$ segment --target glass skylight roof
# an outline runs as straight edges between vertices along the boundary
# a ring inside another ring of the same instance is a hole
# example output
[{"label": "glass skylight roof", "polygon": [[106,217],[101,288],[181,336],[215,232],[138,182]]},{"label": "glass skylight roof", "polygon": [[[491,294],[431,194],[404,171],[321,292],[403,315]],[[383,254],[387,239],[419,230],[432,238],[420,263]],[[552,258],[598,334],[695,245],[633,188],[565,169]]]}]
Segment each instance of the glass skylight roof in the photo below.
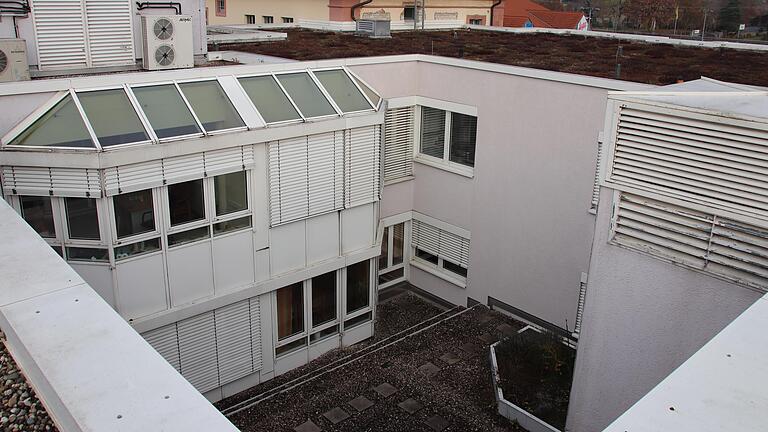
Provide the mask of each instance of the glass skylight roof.
[{"label": "glass skylight roof", "polygon": [[345,113],[371,109],[371,106],[364,96],[358,89],[348,75],[342,70],[326,70],[313,72],[323,86],[333,99],[338,107]]},{"label": "glass skylight roof", "polygon": [[[372,111],[377,110],[381,99],[375,92],[346,70],[338,68],[313,72],[308,70],[240,77],[202,78],[198,81],[157,83],[99,89],[73,90],[58,95],[45,106],[53,106],[43,113],[37,112],[24,122],[24,129],[18,128],[3,140],[4,145],[94,149],[102,149],[120,145],[156,142],[174,138],[194,138],[213,132],[228,132],[300,121],[316,118],[333,117],[347,113]],[[253,107],[244,98],[245,94],[253,102]],[[244,93],[237,88],[238,82]]]}]

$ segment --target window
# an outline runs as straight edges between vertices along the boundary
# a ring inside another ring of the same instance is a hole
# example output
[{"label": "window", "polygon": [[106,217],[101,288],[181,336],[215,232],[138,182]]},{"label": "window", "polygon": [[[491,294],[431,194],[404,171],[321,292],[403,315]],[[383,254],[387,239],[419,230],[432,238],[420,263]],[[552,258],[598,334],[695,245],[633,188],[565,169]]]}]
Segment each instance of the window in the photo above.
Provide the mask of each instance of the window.
[{"label": "window", "polygon": [[30,146],[49,146],[79,148],[96,148],[71,95],[67,95],[47,112],[11,141],[9,145]]},{"label": "window", "polygon": [[206,131],[216,131],[237,128],[241,128],[245,126],[243,121],[227,96],[216,80],[207,81],[180,83],[179,86]]},{"label": "window", "polygon": [[264,16],[262,17],[264,25],[265,24],[270,24],[274,23],[274,17],[272,16]]},{"label": "window", "polygon": [[215,236],[223,234],[234,231],[240,230],[246,228],[250,228],[252,225],[252,220],[250,215],[243,217],[229,220],[217,223],[213,225],[213,232]]},{"label": "window", "polygon": [[97,137],[101,147],[109,147],[122,144],[148,141],[149,137],[126,93],[124,89],[104,90],[78,93],[77,96],[82,106],[87,118]]},{"label": "window", "polygon": [[404,7],[403,12],[403,19],[405,20],[409,20],[411,21],[415,19],[415,7],[411,6],[409,7]]},{"label": "window", "polygon": [[476,137],[477,127],[477,117],[456,113],[451,113],[451,122],[450,161],[471,167],[474,167]]},{"label": "window", "polygon": [[470,242],[468,238],[469,234],[457,234],[463,230],[456,227],[439,228],[435,225],[444,223],[433,219],[425,215],[417,214],[412,222],[412,232],[411,241],[414,253],[411,263],[421,269],[462,287],[466,286]]},{"label": "window", "polygon": [[316,327],[336,320],[337,316],[336,299],[336,281],[337,275],[335,271],[312,278],[311,282],[312,290],[312,327]]},{"label": "window", "polygon": [[469,24],[472,25],[483,25],[483,20],[481,19],[476,19],[472,18],[474,19],[469,19]]},{"label": "window", "polygon": [[372,317],[372,312],[367,312],[367,313],[359,315],[353,318],[349,319],[344,322],[344,329],[346,330],[368,321],[370,321]]},{"label": "window", "polygon": [[436,265],[438,264],[438,258],[437,256],[418,248],[416,248],[416,257],[433,264]]},{"label": "window", "polygon": [[466,278],[467,274],[467,269],[459,265],[447,260],[443,259],[442,263],[442,267],[447,270],[460,276]]},{"label": "window", "polygon": [[333,107],[313,80],[308,73],[304,72],[294,73],[276,75],[279,81],[305,118],[317,117],[333,115],[337,114]]},{"label": "window", "polygon": [[175,85],[171,84],[131,88],[156,135],[161,139],[202,133],[195,119],[179,93]]},{"label": "window", "polygon": [[369,110],[372,108],[364,95],[359,91],[354,83],[343,69],[330,70],[313,72],[317,78],[332,98],[341,111],[345,113],[359,111]]},{"label": "window", "polygon": [[203,190],[203,180],[200,179],[191,181],[169,185],[167,189],[168,193],[169,210],[171,226],[180,225],[204,219],[205,217],[205,208]]},{"label": "window", "polygon": [[160,240],[159,238],[154,238],[149,240],[141,241],[131,244],[123,246],[115,247],[115,258],[118,260],[138,255],[140,255],[157,251],[161,249]]},{"label": "window", "polygon": [[295,22],[293,17],[282,17],[282,22],[286,24]]},{"label": "window", "polygon": [[113,204],[115,216],[116,228],[118,238],[124,238],[148,232],[155,231],[155,222],[152,190],[149,189],[140,191],[123,194],[113,197]]},{"label": "window", "polygon": [[216,15],[219,16],[226,16],[226,0],[215,0],[216,8]]},{"label": "window", "polygon": [[216,215],[219,216],[240,211],[247,210],[248,206],[247,193],[247,177],[245,171],[230,173],[214,177],[214,187]]},{"label": "window", "polygon": [[64,199],[65,203],[68,234],[70,239],[89,240],[100,240],[99,222],[97,208],[97,200],[89,198],[68,198]]},{"label": "window", "polygon": [[246,24],[256,24],[256,19],[255,15],[248,15],[246,14],[245,16]]},{"label": "window", "polygon": [[304,319],[303,282],[299,282],[292,285],[276,290],[277,304],[277,326],[278,340],[285,339],[291,336],[304,332]]},{"label": "window", "polygon": [[436,158],[447,164],[455,164],[471,168],[474,167],[477,127],[477,117],[423,106],[421,112],[420,155]]},{"label": "window", "polygon": [[99,262],[109,262],[108,250],[101,248],[68,247],[66,249],[67,260],[72,261]]},{"label": "window", "polygon": [[369,306],[370,298],[370,261],[366,260],[361,262],[348,266],[346,270],[347,278],[346,282],[347,296],[347,301],[346,310],[348,314],[358,310],[363,309]]},{"label": "window", "polygon": [[168,235],[168,246],[171,247],[192,242],[198,240],[210,237],[210,229],[208,225],[203,227],[191,229],[177,233]]},{"label": "window", "polygon": [[382,156],[384,160],[383,164],[384,178],[384,182],[412,176],[413,174],[413,153],[415,120],[414,115],[415,109],[412,105],[407,107],[391,108],[386,111],[384,127],[384,151]]},{"label": "window", "polygon": [[240,78],[239,81],[260,114],[266,123],[272,123],[302,119],[300,115],[286,95],[272,76],[260,76],[256,77]]},{"label": "window", "polygon": [[47,238],[54,238],[56,237],[51,198],[47,196],[19,196],[22,218],[42,237]]},{"label": "window", "polygon": [[378,273],[379,279],[379,288],[381,288],[392,285],[403,280],[404,276],[404,248],[405,222],[401,222],[387,227],[385,227],[382,240],[381,253],[379,257],[379,269]]},{"label": "window", "polygon": [[420,152],[426,155],[442,159],[444,155],[445,137],[446,111],[427,107],[422,107],[421,126],[421,133]]},{"label": "window", "polygon": [[389,252],[389,245],[388,241],[389,235],[389,226],[384,229],[383,237],[379,259],[379,269],[381,270],[387,268],[389,263],[388,250]]}]

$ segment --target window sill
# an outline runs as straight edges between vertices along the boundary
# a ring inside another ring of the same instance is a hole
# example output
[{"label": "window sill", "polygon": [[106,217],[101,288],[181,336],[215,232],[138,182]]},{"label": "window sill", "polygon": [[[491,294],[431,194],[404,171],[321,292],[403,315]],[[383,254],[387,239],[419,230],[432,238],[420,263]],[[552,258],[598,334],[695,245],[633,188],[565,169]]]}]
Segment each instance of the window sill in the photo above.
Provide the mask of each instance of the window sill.
[{"label": "window sill", "polygon": [[418,155],[414,158],[414,162],[426,165],[456,174],[469,178],[474,178],[474,169],[469,167],[464,166],[459,164],[442,161],[432,160],[422,156]]},{"label": "window sill", "polygon": [[456,277],[451,276],[439,270],[439,269],[432,265],[421,262],[416,259],[412,259],[410,262],[411,265],[419,269],[429,273],[435,276],[459,287],[466,290],[466,280],[462,280]]}]

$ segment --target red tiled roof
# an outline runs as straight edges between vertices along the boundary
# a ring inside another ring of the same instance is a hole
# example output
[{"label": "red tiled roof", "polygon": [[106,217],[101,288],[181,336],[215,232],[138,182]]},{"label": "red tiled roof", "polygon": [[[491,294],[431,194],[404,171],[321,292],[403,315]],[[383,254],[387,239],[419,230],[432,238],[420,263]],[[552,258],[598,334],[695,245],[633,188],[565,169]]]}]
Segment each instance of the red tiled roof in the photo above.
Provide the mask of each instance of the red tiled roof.
[{"label": "red tiled roof", "polygon": [[569,12],[542,10],[528,10],[528,15],[535,27],[566,29],[576,29],[584,15],[580,12]]},{"label": "red tiled roof", "polygon": [[528,10],[547,10],[547,8],[530,0],[506,0],[503,5],[503,10],[505,21],[505,27],[507,18],[518,17],[528,17]]},{"label": "red tiled roof", "polygon": [[524,27],[529,20],[527,16],[505,16],[503,24],[506,27]]}]

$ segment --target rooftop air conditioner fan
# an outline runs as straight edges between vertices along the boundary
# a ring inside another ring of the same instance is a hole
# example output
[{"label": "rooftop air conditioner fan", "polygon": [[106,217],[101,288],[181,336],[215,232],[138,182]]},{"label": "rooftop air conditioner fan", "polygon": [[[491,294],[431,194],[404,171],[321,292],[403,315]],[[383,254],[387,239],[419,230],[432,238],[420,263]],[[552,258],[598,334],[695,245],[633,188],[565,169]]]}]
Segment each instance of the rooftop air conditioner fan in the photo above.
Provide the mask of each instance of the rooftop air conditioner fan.
[{"label": "rooftop air conditioner fan", "polygon": [[153,70],[189,68],[194,67],[193,45],[195,40],[192,29],[193,21],[191,17],[186,15],[141,15],[143,34],[142,40],[143,44],[142,64],[144,69]]},{"label": "rooftop air conditioner fan", "polygon": [[156,49],[155,54],[155,61],[161,66],[165,67],[169,66],[173,64],[175,59],[175,52],[172,46],[166,45],[161,45]]},{"label": "rooftop air conditioner fan", "polygon": [[20,39],[10,39],[0,38],[0,82],[8,82],[26,80],[30,80],[29,69],[27,63],[26,48],[26,44],[24,40]]},{"label": "rooftop air conditioner fan", "polygon": [[172,37],[174,32],[174,27],[173,22],[165,18],[160,18],[155,21],[153,28],[153,32],[156,37],[161,40],[166,40]]},{"label": "rooftop air conditioner fan", "polygon": [[2,74],[7,69],[8,63],[8,58],[4,51],[0,50],[0,74]]}]

